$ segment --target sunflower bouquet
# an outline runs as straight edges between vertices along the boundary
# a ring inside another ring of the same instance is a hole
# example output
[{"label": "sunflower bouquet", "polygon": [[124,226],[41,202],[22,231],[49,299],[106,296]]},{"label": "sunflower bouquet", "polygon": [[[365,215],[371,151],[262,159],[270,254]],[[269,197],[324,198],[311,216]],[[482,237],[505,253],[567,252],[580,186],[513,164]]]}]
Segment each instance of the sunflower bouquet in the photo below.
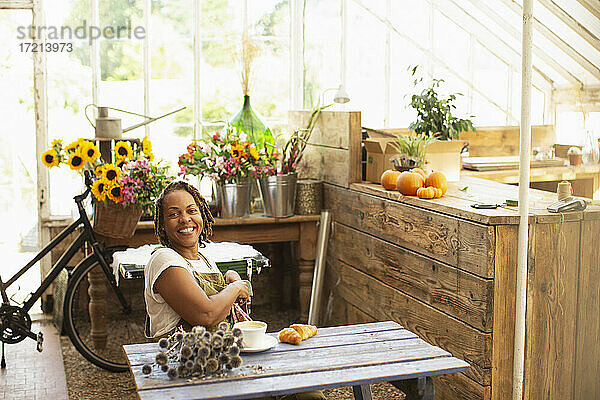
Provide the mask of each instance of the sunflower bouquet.
[{"label": "sunflower bouquet", "polygon": [[154,158],[151,142],[145,136],[140,147],[133,148],[127,141],[118,141],[114,147],[114,163],[105,163],[100,157],[100,152],[94,142],[84,139],[79,139],[64,147],[61,140],[54,140],[48,150],[42,154],[42,162],[49,168],[62,164],[66,164],[73,170],[81,173],[85,170],[92,170],[96,178],[92,186],[91,191],[96,201],[104,203],[111,201],[124,207],[131,205],[142,211],[144,215],[152,216],[153,212],[153,203],[170,180],[168,173],[168,167],[153,162]]},{"label": "sunflower bouquet", "polygon": [[255,146],[247,140],[247,135],[234,127],[226,126],[224,130],[215,132],[212,136],[206,136],[204,140],[193,142],[187,146],[187,151],[179,157],[178,164],[180,168],[179,176],[192,175],[210,178],[219,183],[240,183],[251,177],[257,177],[262,164],[263,153],[259,152]]}]

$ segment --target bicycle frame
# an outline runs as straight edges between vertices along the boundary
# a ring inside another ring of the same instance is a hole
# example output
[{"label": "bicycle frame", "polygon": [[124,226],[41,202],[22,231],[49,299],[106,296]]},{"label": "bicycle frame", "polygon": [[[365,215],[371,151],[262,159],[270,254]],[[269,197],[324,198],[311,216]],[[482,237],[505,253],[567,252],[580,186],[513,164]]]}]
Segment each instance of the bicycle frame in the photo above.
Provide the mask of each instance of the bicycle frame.
[{"label": "bicycle frame", "polygon": [[95,238],[90,221],[83,206],[83,201],[89,194],[91,190],[88,182],[92,180],[86,174],[86,189],[84,193],[74,197],[79,213],[79,218],[67,227],[47,245],[27,264],[10,278],[7,282],[3,282],[0,276],[0,292],[2,299],[2,304],[10,304],[6,290],[26,272],[81,225],[83,225],[83,230],[74,241],[61,256],[41,283],[41,285],[21,307],[23,311],[28,312],[56,278],[63,268],[64,269],[77,251],[83,247],[85,243],[90,244],[93,252],[93,256],[98,260],[112,288],[116,293],[125,311],[129,309],[128,305],[117,285],[109,265],[102,252],[102,248]]}]

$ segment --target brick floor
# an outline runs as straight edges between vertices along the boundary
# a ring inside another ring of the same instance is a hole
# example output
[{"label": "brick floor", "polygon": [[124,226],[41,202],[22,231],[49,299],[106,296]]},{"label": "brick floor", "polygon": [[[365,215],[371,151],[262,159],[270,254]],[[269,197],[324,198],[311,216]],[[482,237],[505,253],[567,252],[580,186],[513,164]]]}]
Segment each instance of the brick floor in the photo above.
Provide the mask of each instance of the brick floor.
[{"label": "brick floor", "polygon": [[38,399],[59,400],[68,399],[64,369],[58,333],[49,317],[38,315],[33,317],[32,331],[36,333],[42,330],[44,337],[43,352],[39,353],[36,349],[36,343],[29,338],[19,343],[11,345],[5,345],[6,369],[0,370],[0,399]]}]

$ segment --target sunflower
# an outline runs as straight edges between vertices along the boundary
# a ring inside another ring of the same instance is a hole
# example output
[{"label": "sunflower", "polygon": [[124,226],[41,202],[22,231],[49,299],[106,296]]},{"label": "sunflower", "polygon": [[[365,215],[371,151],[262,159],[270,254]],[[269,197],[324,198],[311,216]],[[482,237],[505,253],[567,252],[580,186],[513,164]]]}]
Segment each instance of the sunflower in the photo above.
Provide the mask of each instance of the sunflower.
[{"label": "sunflower", "polygon": [[246,155],[245,151],[244,150],[244,146],[240,144],[236,144],[232,146],[230,152],[233,157],[238,160]]},{"label": "sunflower", "polygon": [[255,147],[250,147],[249,151],[251,156],[256,160],[257,160],[261,157],[260,156],[258,152]]},{"label": "sunflower", "polygon": [[85,159],[91,163],[93,163],[100,155],[99,149],[98,148],[94,143],[87,141],[81,145],[82,153],[83,154]]},{"label": "sunflower", "polygon": [[125,159],[119,159],[121,160],[117,160],[115,164],[119,169],[122,169],[124,165],[126,165],[128,161]]},{"label": "sunflower", "polygon": [[115,183],[120,177],[121,173],[119,168],[116,166],[112,164],[108,164],[104,166],[103,174],[103,178],[104,178],[111,183]]},{"label": "sunflower", "polygon": [[77,150],[72,153],[71,153],[67,162],[71,169],[74,170],[78,170],[82,169],[85,165],[85,162],[84,158],[80,152],[80,151]]},{"label": "sunflower", "polygon": [[56,139],[52,141],[51,146],[53,148],[58,145],[61,146],[62,146],[62,140],[60,139]]},{"label": "sunflower", "polygon": [[66,151],[76,150],[79,144],[79,141],[76,141],[72,142],[63,149]]},{"label": "sunflower", "polygon": [[114,150],[115,155],[117,159],[124,159],[128,158],[128,159],[132,158],[133,152],[133,151],[129,143],[122,141],[120,141],[116,143]]},{"label": "sunflower", "polygon": [[91,190],[93,194],[98,201],[104,201],[107,195],[108,190],[107,190],[110,184],[111,183],[104,178],[94,181],[93,185]]},{"label": "sunflower", "polygon": [[107,196],[108,198],[116,203],[120,203],[122,200],[122,188],[119,184],[115,184],[107,188]]},{"label": "sunflower", "polygon": [[145,136],[142,141],[142,150],[144,154],[149,155],[152,153],[152,145],[150,141],[147,136]]},{"label": "sunflower", "polygon": [[96,166],[94,170],[94,174],[97,176],[101,176],[104,174],[104,170],[106,166],[106,164],[104,164]]},{"label": "sunflower", "polygon": [[54,149],[50,149],[48,150],[42,154],[42,162],[46,167],[50,168],[59,165],[59,159],[57,154],[55,150]]}]

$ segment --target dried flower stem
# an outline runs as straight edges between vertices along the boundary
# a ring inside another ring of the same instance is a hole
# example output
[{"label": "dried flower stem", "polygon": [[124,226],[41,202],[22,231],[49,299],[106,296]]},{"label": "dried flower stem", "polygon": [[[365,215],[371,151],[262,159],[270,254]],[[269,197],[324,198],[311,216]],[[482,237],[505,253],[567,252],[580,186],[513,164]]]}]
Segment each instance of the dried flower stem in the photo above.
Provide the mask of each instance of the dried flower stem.
[{"label": "dried flower stem", "polygon": [[242,35],[241,50],[241,80],[243,95],[245,96],[250,94],[250,90],[253,70],[252,68],[254,61],[260,53],[260,48],[254,39],[250,35],[247,28]]}]

